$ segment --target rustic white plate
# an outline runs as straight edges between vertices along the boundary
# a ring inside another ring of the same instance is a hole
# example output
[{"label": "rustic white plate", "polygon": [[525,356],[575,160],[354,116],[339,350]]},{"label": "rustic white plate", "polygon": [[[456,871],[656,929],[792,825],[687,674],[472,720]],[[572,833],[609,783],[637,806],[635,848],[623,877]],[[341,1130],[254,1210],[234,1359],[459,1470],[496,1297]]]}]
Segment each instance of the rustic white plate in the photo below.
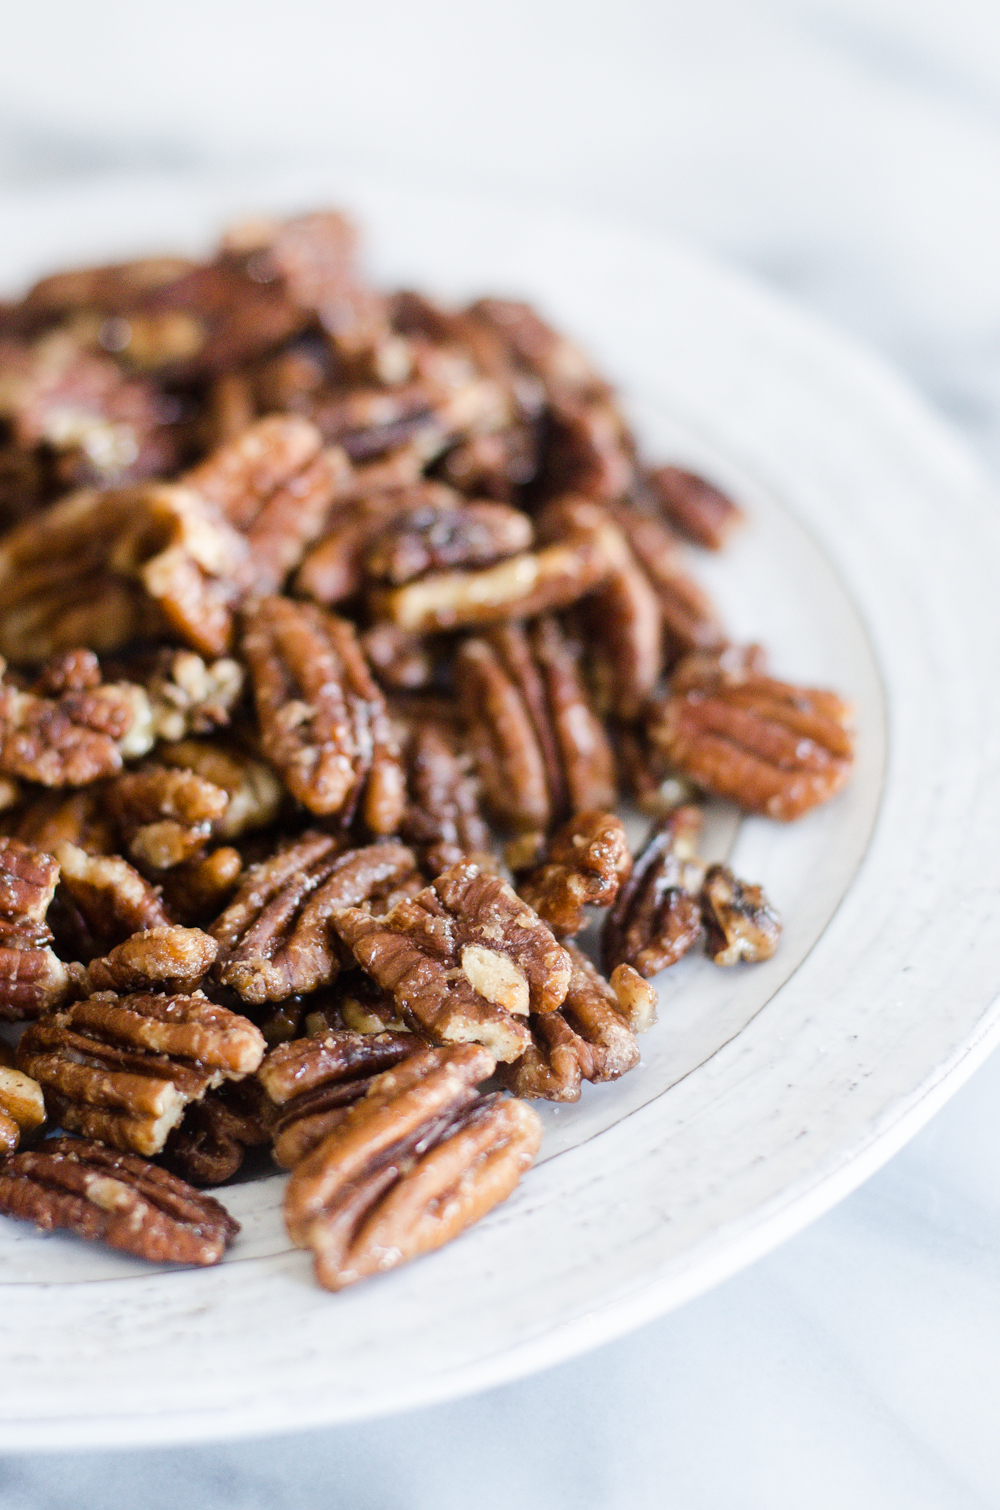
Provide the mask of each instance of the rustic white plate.
[{"label": "rustic white plate", "polygon": [[273,180],[131,182],[29,195],[0,201],[0,288],[75,260],[206,244],[234,213],[344,203],[367,223],[375,274],[458,297],[488,290],[527,295],[583,341],[622,387],[649,453],[703,467],[747,504],[753,523],[722,559],[700,559],[697,568],[721,601],[734,635],[766,641],[778,673],[847,691],[858,705],[859,769],[844,796],[791,828],[717,813],[714,840],[745,876],[764,881],[787,921],[780,954],[765,966],[724,972],[690,958],[661,980],[660,1024],[644,1040],[643,1066],[616,1086],[588,1087],[579,1107],[548,1109],[544,1157],[512,1199],[446,1251],[334,1298],[314,1287],[307,1257],[289,1249],[280,1221],[280,1177],[232,1188],[225,1197],[245,1228],[228,1261],[212,1272],[154,1270],[67,1237],[0,1220],[0,1447],[152,1443],[270,1431],[374,1415],[465,1393],[564,1359],[674,1306],[754,1259],[841,1198],[895,1151],[964,1079],[997,1038],[1000,971],[989,928],[997,894],[1000,622],[1000,521],[995,500],[951,433],[873,359],[753,285],[660,238],[515,205],[384,188],[315,171]]}]

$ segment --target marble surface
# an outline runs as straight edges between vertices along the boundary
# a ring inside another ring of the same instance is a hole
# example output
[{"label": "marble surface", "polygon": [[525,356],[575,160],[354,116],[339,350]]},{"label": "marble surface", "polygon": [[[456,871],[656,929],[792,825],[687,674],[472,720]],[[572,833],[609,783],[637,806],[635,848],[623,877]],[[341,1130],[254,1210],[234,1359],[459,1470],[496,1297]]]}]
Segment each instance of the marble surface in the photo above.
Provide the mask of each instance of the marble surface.
[{"label": "marble surface", "polygon": [[[880,348],[957,424],[993,471],[1000,471],[1000,16],[994,0],[625,0],[517,0],[476,10],[452,0],[370,0],[368,5],[175,0],[169,11],[104,0],[82,7],[4,5],[5,46],[0,56],[0,189],[112,171],[282,160],[306,153],[445,184],[471,181],[675,230],[788,292]],[[924,1132],[856,1195],[778,1252],[685,1309],[589,1357],[480,1397],[364,1426],[230,1446],[165,1451],[11,1457],[0,1462],[0,1501],[7,1510],[97,1510],[130,1494],[152,1510],[178,1505],[414,1510],[504,1506],[643,1509],[668,1503],[696,1510],[968,1509],[1000,1502],[1000,1059],[993,1057]]]}]

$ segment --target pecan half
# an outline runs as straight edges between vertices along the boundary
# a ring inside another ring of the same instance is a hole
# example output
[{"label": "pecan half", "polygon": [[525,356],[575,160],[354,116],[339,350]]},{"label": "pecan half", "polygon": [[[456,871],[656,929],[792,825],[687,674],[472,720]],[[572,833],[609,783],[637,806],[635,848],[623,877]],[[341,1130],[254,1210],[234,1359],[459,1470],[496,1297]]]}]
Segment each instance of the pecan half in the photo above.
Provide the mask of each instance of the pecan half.
[{"label": "pecan half", "polygon": [[222,838],[231,839],[269,826],[278,815],[284,794],[281,784],[271,768],[234,741],[184,739],[157,750],[157,761],[178,772],[190,773],[224,793],[228,802],[218,819],[213,822],[213,833]]},{"label": "pecan half", "polygon": [[171,1129],[179,1122],[188,1103],[199,1100],[211,1086],[255,1072],[264,1054],[264,1040],[255,1025],[200,996],[136,994],[120,997],[105,991],[31,1025],[22,1037],[17,1050],[17,1066],[40,1082],[61,1126],[116,1147],[148,1156],[160,1152]]},{"label": "pecan half", "polygon": [[70,972],[50,947],[54,937],[46,921],[59,877],[59,863],[51,856],[13,838],[1,838],[0,843],[0,1018],[11,1022],[37,1016],[64,1000],[70,988]]},{"label": "pecan half", "polygon": [[[588,959],[573,945],[567,945],[574,966],[566,999],[557,1012],[532,1017],[533,1042],[520,1061],[508,1072],[514,1092],[529,1099],[539,1098],[568,1103],[579,1100],[582,1081],[599,1082],[613,1080],[635,1067],[640,1057],[635,1035],[620,1004],[620,997],[626,1001],[630,1013],[635,1015],[636,985],[648,992],[652,989],[619,974],[611,985],[603,979]],[[647,1002],[645,1017],[656,1015]]]},{"label": "pecan half", "polygon": [[248,1002],[282,1001],[291,995],[311,992],[335,979],[340,967],[330,922],[342,908],[355,907],[390,889],[415,870],[416,862],[412,851],[393,841],[341,853],[336,841],[324,835],[307,837],[252,869],[233,901],[210,930],[223,947],[215,974]]},{"label": "pecan half", "polygon": [[151,1261],[206,1265],[217,1263],[239,1231],[239,1225],[213,1198],[201,1195],[179,1178],[128,1153],[118,1153],[90,1139],[59,1137],[0,1163],[0,1211],[9,1216],[34,1222],[41,1230],[65,1229]]},{"label": "pecan half", "polygon": [[170,924],[172,920],[161,902],[159,892],[119,855],[91,855],[70,841],[61,841],[54,850],[60,866],[60,882],[53,910],[58,906],[60,914],[58,926],[52,913],[50,920],[63,949],[72,958],[87,960],[106,952],[135,933]]},{"label": "pecan half", "polygon": [[530,547],[534,532],[529,517],[503,504],[473,501],[460,506],[434,507],[412,510],[385,525],[366,552],[365,567],[369,577],[397,587],[427,573],[453,567],[482,567],[507,558]]},{"label": "pecan half", "polygon": [[66,840],[91,854],[111,854],[117,847],[117,837],[103,807],[103,789],[99,783],[82,790],[51,790],[34,793],[6,819],[14,836],[36,848],[54,854],[59,844]]},{"label": "pecan half", "polygon": [[634,558],[639,564],[656,598],[660,612],[666,662],[672,666],[680,657],[697,650],[719,650],[726,645],[726,636],[716,608],[705,590],[686,572],[674,538],[660,521],[636,510],[618,507],[613,516],[625,535]]},{"label": "pecan half", "polygon": [[702,928],[701,912],[696,894],[701,871],[694,862],[694,842],[702,824],[699,809],[682,806],[655,828],[633,867],[605,921],[602,937],[602,963],[608,972],[623,964],[633,967],[642,977],[648,978],[676,962],[700,939]]},{"label": "pecan half", "polygon": [[309,550],[295,578],[296,591],[327,607],[352,598],[362,591],[365,581],[365,560],[368,552],[383,530],[393,522],[428,510],[437,512],[455,510],[461,501],[459,495],[439,483],[422,480],[402,484],[392,476],[381,481],[376,477],[362,483],[360,468],[351,484],[345,486],[344,496],[328,516],[324,536]]},{"label": "pecan half", "polygon": [[134,934],[103,957],[91,960],[84,977],[84,994],[89,995],[110,991],[120,994],[145,991],[188,994],[201,984],[218,954],[217,941],[199,930],[177,926],[162,926]]},{"label": "pecan half", "polygon": [[208,663],[193,651],[167,649],[158,653],[153,662],[141,677],[150,705],[151,734],[157,740],[180,741],[190,734],[205,734],[230,723],[230,716],[242,693],[245,674],[240,663],[227,656]]},{"label": "pecan half", "polygon": [[216,785],[191,771],[150,763],[143,768],[123,774],[110,784],[105,799],[130,857],[149,871],[166,870],[202,851],[228,808],[228,794]]},{"label": "pecan half", "polygon": [[753,672],[727,671],[724,660],[703,658],[681,663],[669,697],[653,705],[647,725],[649,737],[682,774],[710,793],[731,799],[746,810],[789,822],[837,793],[845,785],[852,763],[851,708],[833,693],[793,686]]},{"label": "pecan half", "polygon": [[336,914],[332,923],[361,966],[394,999],[402,1021],[436,1043],[475,1041],[486,1045],[498,1060],[509,1061],[518,1057],[530,1040],[523,1018],[529,1011],[552,1011],[563,1001],[570,977],[569,958],[550,931],[499,877],[482,873],[476,864],[463,860],[415,897],[403,900],[381,919],[354,908]]},{"label": "pecan half", "polygon": [[488,637],[471,637],[462,643],[456,661],[456,680],[486,801],[496,818],[518,831],[545,830],[567,812],[611,807],[615,796],[613,757],[603,727],[590,707],[580,673],[577,648],[566,638],[555,619],[543,618],[527,629],[511,624],[492,630]]},{"label": "pecan half", "polygon": [[623,825],[613,813],[591,810],[575,815],[554,834],[538,864],[519,881],[518,892],[559,937],[577,934],[585,924],[584,906],[608,907],[614,902],[620,887],[631,873],[632,861]]},{"label": "pecan half", "polygon": [[505,503],[514,503],[520,489],[532,481],[538,470],[540,452],[538,426],[533,424],[520,424],[494,433],[473,437],[450,450],[441,460],[437,469],[444,481],[469,496],[490,498]]},{"label": "pecan half", "polygon": [[726,495],[696,474],[670,465],[647,472],[645,480],[663,512],[674,527],[693,542],[711,550],[721,550],[731,532],[745,517],[742,510]]},{"label": "pecan half", "polygon": [[415,1053],[425,1053],[423,1044],[411,1034],[384,1032],[369,1034],[334,1030],[279,1046],[265,1058],[257,1077],[275,1106],[280,1109],[273,1119],[274,1157],[282,1168],[291,1169],[343,1120],[347,1107],[365,1095],[375,1077]]},{"label": "pecan half", "polygon": [[757,962],[770,958],[776,950],[781,930],[780,918],[760,887],[738,879],[729,868],[722,865],[711,865],[706,873],[700,896],[702,915],[706,933],[706,950],[716,965],[727,966],[740,962]]},{"label": "pecan half", "polygon": [[382,695],[370,674],[350,624],[311,605],[280,598],[266,598],[249,617],[242,642],[251,673],[264,753],[282,773],[293,794],[313,813],[338,814],[347,823],[359,802],[365,823],[374,834],[395,832],[405,803],[405,782]]},{"label": "pecan half", "polygon": [[495,1096],[478,1097],[474,1087],[491,1073],[494,1061],[483,1049],[469,1045],[424,1051],[378,1077],[340,1123],[293,1171],[285,1197],[286,1222],[293,1241],[315,1253],[317,1278],[323,1286],[336,1291],[371,1274],[383,1272],[446,1243],[508,1196],[533,1159],[541,1140],[541,1122],[525,1104]]},{"label": "pecan half", "polygon": [[480,813],[477,783],[469,772],[470,758],[459,752],[455,729],[445,720],[418,716],[413,724],[405,750],[410,800],[401,824],[402,835],[410,843],[419,847],[422,864],[429,875],[436,876],[466,856],[475,856],[486,851],[489,843],[488,831]]}]

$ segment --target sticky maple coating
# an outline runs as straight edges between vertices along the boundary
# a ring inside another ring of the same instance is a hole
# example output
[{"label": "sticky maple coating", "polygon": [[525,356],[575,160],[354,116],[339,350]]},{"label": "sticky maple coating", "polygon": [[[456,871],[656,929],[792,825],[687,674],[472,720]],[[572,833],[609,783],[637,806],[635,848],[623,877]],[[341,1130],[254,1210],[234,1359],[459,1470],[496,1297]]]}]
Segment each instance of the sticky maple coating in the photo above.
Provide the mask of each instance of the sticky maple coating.
[{"label": "sticky maple coating", "polygon": [[525,1104],[496,1096],[478,1097],[475,1087],[491,1074],[495,1061],[483,1048],[465,1044],[454,1048],[423,1050],[376,1078],[339,1124],[293,1171],[286,1194],[285,1213],[291,1240],[314,1251],[318,1281],[335,1291],[444,1245],[508,1196],[533,1159],[542,1137],[539,1119]]},{"label": "sticky maple coating", "polygon": [[247,621],[242,644],[251,672],[264,752],[283,776],[290,790],[310,811],[319,814],[345,814],[360,801],[365,821],[374,833],[394,833],[405,804],[405,782],[383,698],[370,673],[352,625],[311,605],[273,596],[262,600]]}]

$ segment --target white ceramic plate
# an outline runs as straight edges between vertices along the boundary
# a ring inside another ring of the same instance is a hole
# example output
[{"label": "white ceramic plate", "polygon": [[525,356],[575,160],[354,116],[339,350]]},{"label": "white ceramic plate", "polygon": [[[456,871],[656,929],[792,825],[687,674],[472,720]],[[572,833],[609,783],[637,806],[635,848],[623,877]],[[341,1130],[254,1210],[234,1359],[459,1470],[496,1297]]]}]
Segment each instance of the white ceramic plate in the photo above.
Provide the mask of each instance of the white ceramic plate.
[{"label": "white ceramic plate", "polygon": [[643,1066],[616,1086],[588,1087],[578,1107],[548,1109],[543,1158],[508,1203],[443,1252],[334,1298],[315,1288],[307,1257],[290,1249],[280,1221],[280,1177],[232,1188],[225,1198],[245,1229],[227,1262],[208,1272],[154,1270],[66,1236],[0,1221],[0,1447],[151,1443],[261,1432],[368,1416],[463,1394],[566,1358],[681,1302],[763,1253],[846,1194],[902,1144],[972,1069],[997,1037],[1000,971],[988,928],[996,890],[1000,633],[993,599],[1000,576],[1000,522],[995,501],[954,437],[877,362],[754,286],[661,239],[508,204],[376,188],[343,176],[304,173],[278,181],[118,183],[0,202],[0,288],[75,260],[207,245],[224,221],[241,212],[343,203],[366,222],[376,276],[458,297],[491,290],[526,295],[581,339],[623,389],[648,453],[702,467],[747,504],[753,522],[723,557],[697,563],[736,636],[765,641],[778,674],[847,691],[858,707],[861,749],[855,778],[842,797],[790,828],[718,815],[715,838],[742,875],[763,881],[786,919],[782,949],[768,965],[725,972],[690,958],[661,980],[660,1024],[643,1041]]}]

